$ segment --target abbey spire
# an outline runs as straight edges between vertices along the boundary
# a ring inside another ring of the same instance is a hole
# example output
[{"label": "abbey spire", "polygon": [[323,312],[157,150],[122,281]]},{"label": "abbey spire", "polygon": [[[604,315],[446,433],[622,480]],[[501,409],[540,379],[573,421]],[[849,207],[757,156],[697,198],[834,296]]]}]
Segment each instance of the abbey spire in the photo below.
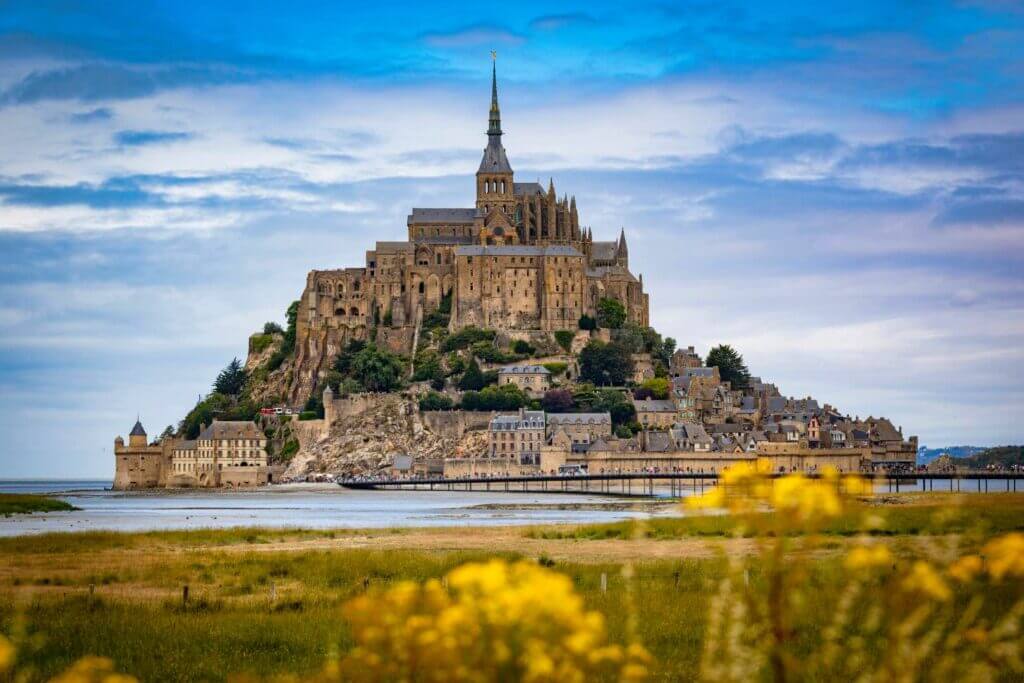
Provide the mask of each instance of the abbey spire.
[{"label": "abbey spire", "polygon": [[496,76],[496,53],[492,52],[492,78],[491,101],[489,113],[487,134],[488,140],[477,174],[477,208],[487,211],[497,206],[510,215],[514,201],[513,171],[508,161],[501,139],[502,135]]}]

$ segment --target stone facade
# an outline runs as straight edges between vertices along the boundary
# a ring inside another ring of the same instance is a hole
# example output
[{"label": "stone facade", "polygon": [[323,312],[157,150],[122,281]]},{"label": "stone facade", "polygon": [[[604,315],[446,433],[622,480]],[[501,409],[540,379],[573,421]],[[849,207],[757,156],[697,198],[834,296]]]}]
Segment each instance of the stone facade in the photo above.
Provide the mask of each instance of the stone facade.
[{"label": "stone facade", "polygon": [[165,447],[161,445],[149,445],[147,435],[140,421],[138,419],[130,433],[127,446],[121,436],[116,437],[114,444],[115,468],[114,489],[121,490],[156,487],[162,484],[164,472]]},{"label": "stone facade", "polygon": [[254,486],[270,483],[273,477],[267,462],[266,446],[267,440],[253,422],[228,422],[215,420],[213,424],[204,428],[196,440],[165,438],[157,445],[148,445],[146,432],[138,420],[129,435],[128,446],[120,436],[114,440],[115,476],[113,488],[119,490],[164,487],[222,487]]},{"label": "stone facade", "polygon": [[539,465],[541,449],[545,441],[545,414],[541,411],[525,411],[521,409],[517,415],[496,415],[490,422],[489,431],[488,456],[493,459],[497,459],[520,465]]},{"label": "stone facade", "polygon": [[540,395],[551,387],[551,374],[545,367],[538,365],[518,365],[504,367],[498,370],[498,385],[513,384],[531,395]]},{"label": "stone facade", "polygon": [[407,219],[407,242],[379,242],[367,252],[364,266],[309,272],[297,315],[297,366],[293,392],[316,385],[316,377],[350,339],[366,339],[374,332],[395,351],[409,353],[421,317],[439,306],[443,297],[451,297],[451,329],[473,325],[502,330],[576,330],[581,315],[594,315],[601,298],[615,298],[625,306],[630,321],[649,326],[649,301],[641,279],[630,273],[628,248],[624,231],[613,241],[595,241],[591,229],[581,226],[575,197],[558,196],[551,180],[546,190],[536,182],[516,182],[503,145],[496,82],[494,77],[487,143],[475,180],[475,206],[464,208],[413,208]]}]

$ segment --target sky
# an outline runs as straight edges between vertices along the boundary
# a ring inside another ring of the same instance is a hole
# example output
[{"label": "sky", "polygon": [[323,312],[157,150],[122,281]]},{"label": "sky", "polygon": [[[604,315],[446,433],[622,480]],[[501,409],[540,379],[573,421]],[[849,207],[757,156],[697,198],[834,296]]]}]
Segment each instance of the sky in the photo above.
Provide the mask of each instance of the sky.
[{"label": "sky", "polygon": [[644,275],[654,328],[703,354],[718,342],[736,346],[755,375],[776,383],[785,395],[815,397],[855,416],[884,415],[929,446],[1022,443],[1024,435],[1024,4],[1014,0],[858,2],[528,3],[105,2],[0,0],[0,434],[0,477],[112,477],[114,437],[128,433],[138,414],[152,436],[182,417],[232,357],[245,357],[247,337],[299,298],[308,270],[361,265],[373,240],[403,240],[412,206],[473,206],[473,174],[486,141],[491,49],[497,57],[505,147],[519,181],[554,179],[557,192],[576,195],[581,220],[602,240],[626,231],[633,271]]}]

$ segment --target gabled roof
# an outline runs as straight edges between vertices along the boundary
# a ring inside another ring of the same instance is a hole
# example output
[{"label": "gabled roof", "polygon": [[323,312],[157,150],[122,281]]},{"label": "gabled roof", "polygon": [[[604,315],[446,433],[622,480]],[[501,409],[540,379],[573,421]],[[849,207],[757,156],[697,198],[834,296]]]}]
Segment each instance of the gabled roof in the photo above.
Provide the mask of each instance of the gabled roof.
[{"label": "gabled roof", "polygon": [[617,242],[613,241],[608,242],[604,241],[594,241],[591,246],[591,255],[594,260],[607,261],[611,261],[615,260],[618,247]]},{"label": "gabled roof", "polygon": [[472,224],[477,216],[477,208],[413,208],[407,220],[408,224],[419,223],[453,223]]},{"label": "gabled roof", "polygon": [[658,400],[652,399],[638,400],[634,399],[633,404],[638,412],[676,412],[676,406],[671,400]]},{"label": "gabled roof", "polygon": [[203,430],[196,439],[201,440],[242,439],[263,439],[264,435],[252,421],[224,421],[214,420],[214,422]]},{"label": "gabled roof", "polygon": [[516,182],[513,187],[515,195],[522,195],[543,194],[544,192],[543,188],[540,184],[535,182],[521,183]]},{"label": "gabled roof", "polygon": [[521,375],[532,374],[551,375],[550,371],[542,365],[520,365],[518,366],[509,366],[503,367],[498,370],[498,374],[508,374]]}]

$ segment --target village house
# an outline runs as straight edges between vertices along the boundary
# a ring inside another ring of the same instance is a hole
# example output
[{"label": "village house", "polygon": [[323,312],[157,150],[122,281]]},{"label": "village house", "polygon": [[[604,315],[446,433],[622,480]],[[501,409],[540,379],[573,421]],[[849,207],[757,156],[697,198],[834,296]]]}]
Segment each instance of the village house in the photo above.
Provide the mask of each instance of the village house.
[{"label": "village house", "polygon": [[546,435],[545,415],[543,411],[526,411],[521,408],[517,414],[499,414],[490,420],[488,434],[488,453],[492,459],[502,459],[522,465],[539,465],[541,451]]},{"label": "village house", "polygon": [[498,371],[498,385],[514,384],[527,393],[534,396],[542,394],[551,387],[551,373],[542,365],[519,365],[502,367]]},{"label": "village house", "polygon": [[675,403],[670,400],[659,400],[647,398],[642,400],[633,399],[633,404],[636,411],[637,421],[646,429],[667,429],[673,426],[678,419],[678,413]]},{"label": "village house", "polygon": [[548,413],[546,417],[547,421],[547,432],[550,440],[557,431],[562,431],[567,435],[574,450],[587,450],[591,443],[602,437],[610,437],[612,433],[612,423],[610,413]]}]

